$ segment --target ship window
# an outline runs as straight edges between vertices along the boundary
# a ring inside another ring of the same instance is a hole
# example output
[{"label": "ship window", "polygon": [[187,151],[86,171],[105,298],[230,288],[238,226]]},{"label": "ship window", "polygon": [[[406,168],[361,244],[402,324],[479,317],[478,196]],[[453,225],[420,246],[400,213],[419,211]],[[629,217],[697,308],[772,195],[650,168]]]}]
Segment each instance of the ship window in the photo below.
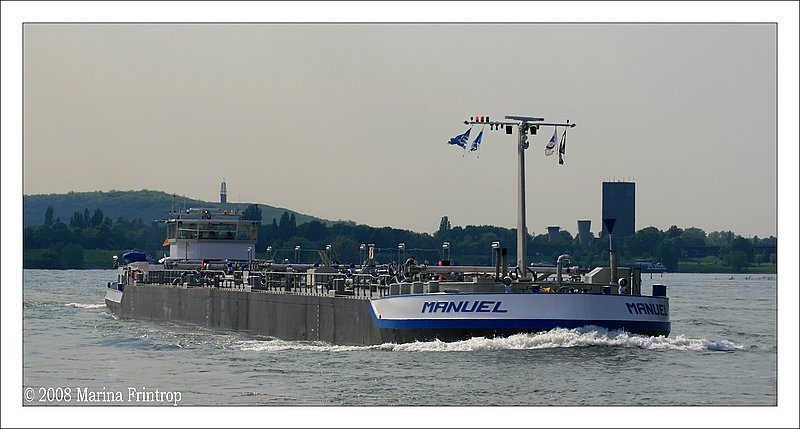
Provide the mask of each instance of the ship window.
[{"label": "ship window", "polygon": [[181,226],[179,224],[178,233],[178,238],[185,239],[197,239],[197,223],[186,223]]},{"label": "ship window", "polygon": [[193,230],[179,230],[178,238],[183,239],[196,239],[197,237],[197,231]]},{"label": "ship window", "polygon": [[175,224],[168,224],[167,227],[167,237],[171,239],[172,239],[176,238],[177,228]]}]

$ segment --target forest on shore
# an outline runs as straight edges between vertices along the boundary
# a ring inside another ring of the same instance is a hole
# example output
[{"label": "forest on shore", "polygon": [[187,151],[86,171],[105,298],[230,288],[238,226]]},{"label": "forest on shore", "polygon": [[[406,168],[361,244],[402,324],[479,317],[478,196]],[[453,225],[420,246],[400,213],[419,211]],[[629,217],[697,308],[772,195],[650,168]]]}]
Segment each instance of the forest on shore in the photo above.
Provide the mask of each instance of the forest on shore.
[{"label": "forest on shore", "polygon": [[[496,242],[509,249],[509,261],[515,260],[516,229],[482,225],[452,226],[447,216],[441,217],[439,229],[432,234],[387,227],[378,228],[346,222],[326,222],[311,219],[299,224],[295,212],[284,211],[279,217],[264,219],[260,205],[249,204],[241,211],[243,218],[261,221],[255,257],[290,262],[319,262],[319,252],[328,247],[333,260],[343,263],[359,263],[363,257],[362,244],[375,244],[378,262],[396,262],[400,257],[399,245],[403,243],[405,256],[414,255],[418,261],[434,264],[439,260],[448,259],[455,265],[492,265],[492,243]],[[144,252],[158,259],[169,249],[162,246],[166,231],[163,222],[125,219],[122,215],[113,220],[99,208],[76,211],[65,221],[54,215],[55,209],[49,205],[42,214],[43,223],[23,227],[23,267],[34,269],[69,269],[112,268],[112,257],[134,249]],[[776,272],[777,258],[777,237],[745,238],[730,231],[713,231],[708,233],[696,227],[680,228],[674,225],[664,231],[651,226],[639,230],[625,238],[612,237],[622,263],[645,260],[663,263],[669,272]],[[585,247],[567,231],[562,230],[555,234],[528,235],[529,263],[554,263],[560,254],[570,254],[576,264],[588,267],[608,264],[608,236],[594,237]]]}]

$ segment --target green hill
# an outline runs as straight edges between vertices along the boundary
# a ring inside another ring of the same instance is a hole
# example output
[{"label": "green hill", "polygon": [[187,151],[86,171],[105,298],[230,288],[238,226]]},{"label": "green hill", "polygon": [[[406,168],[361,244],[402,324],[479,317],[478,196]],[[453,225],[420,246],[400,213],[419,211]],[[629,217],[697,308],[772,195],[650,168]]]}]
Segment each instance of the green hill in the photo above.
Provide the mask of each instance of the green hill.
[{"label": "green hill", "polygon": [[[75,212],[83,213],[86,208],[92,213],[99,208],[105,216],[113,220],[120,218],[131,220],[140,219],[145,222],[165,219],[173,205],[178,209],[194,207],[240,209],[244,210],[250,203],[230,203],[224,204],[191,199],[159,191],[141,190],[140,191],[80,192],[71,192],[64,194],[23,195],[23,223],[25,227],[43,224],[46,210],[49,205],[53,208],[53,219],[59,218],[67,224]],[[268,224],[274,218],[279,220],[284,211],[295,214],[297,225],[314,220],[329,223],[334,222],[295,212],[291,210],[262,204],[257,204],[261,208],[263,223]]]}]

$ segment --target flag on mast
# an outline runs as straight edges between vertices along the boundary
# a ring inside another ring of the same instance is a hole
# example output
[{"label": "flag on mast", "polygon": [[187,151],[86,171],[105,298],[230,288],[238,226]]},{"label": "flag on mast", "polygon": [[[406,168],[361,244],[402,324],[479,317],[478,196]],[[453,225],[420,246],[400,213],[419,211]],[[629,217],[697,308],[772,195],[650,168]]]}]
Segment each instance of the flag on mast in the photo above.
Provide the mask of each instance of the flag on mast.
[{"label": "flag on mast", "polygon": [[545,151],[545,155],[548,156],[553,155],[556,144],[557,134],[557,126],[554,130],[554,133],[550,140],[546,146]]},{"label": "flag on mast", "polygon": [[483,129],[482,129],[476,138],[472,143],[471,148],[470,146],[470,151],[477,151],[482,140],[483,133]]},{"label": "flag on mast", "polygon": [[567,129],[565,128],[563,133],[561,139],[559,146],[559,164],[562,165],[564,164],[564,159],[566,139],[566,135]]},{"label": "flag on mast", "polygon": [[456,145],[465,149],[468,141],[470,133],[472,128],[470,127],[465,133],[457,135],[449,140],[448,144],[452,145]]}]

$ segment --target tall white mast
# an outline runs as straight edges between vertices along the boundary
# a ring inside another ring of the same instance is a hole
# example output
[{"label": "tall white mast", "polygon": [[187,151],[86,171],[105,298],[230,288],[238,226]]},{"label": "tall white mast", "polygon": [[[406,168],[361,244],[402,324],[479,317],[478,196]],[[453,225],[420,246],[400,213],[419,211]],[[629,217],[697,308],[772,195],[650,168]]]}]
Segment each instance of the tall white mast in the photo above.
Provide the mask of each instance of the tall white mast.
[{"label": "tall white mast", "polygon": [[466,125],[483,124],[490,124],[490,130],[505,128],[507,134],[511,134],[516,125],[518,136],[518,191],[517,224],[517,269],[520,274],[520,280],[528,280],[526,247],[527,241],[526,214],[525,181],[525,156],[524,152],[529,146],[527,135],[529,133],[535,135],[540,127],[544,126],[563,127],[574,127],[576,123],[570,123],[568,119],[566,123],[544,123],[544,118],[521,116],[505,116],[505,119],[515,122],[490,121],[488,116],[471,117],[469,121],[464,121]]}]

